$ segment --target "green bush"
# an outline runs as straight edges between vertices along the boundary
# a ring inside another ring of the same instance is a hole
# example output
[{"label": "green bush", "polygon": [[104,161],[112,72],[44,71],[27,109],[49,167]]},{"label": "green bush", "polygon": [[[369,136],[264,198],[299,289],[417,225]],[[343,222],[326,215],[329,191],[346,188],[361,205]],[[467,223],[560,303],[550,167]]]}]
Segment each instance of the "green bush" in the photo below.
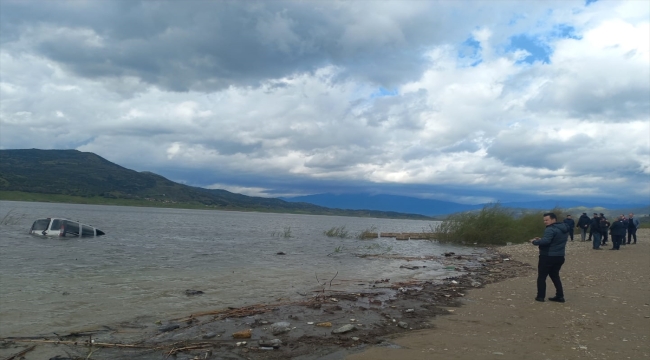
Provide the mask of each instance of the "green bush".
[{"label": "green bush", "polygon": [[[435,237],[438,242],[485,245],[504,245],[508,243],[523,243],[537,236],[541,236],[544,232],[543,215],[546,211],[541,211],[517,213],[511,209],[504,208],[498,204],[486,205],[481,211],[454,214],[450,216],[435,229]],[[550,210],[558,216],[558,221],[562,221],[564,217],[561,209]]]},{"label": "green bush", "polygon": [[360,240],[366,239],[370,239],[377,238],[378,236],[377,227],[373,226],[371,226],[371,227],[364,230],[360,233],[357,235],[357,239],[362,239]]},{"label": "green bush", "polygon": [[333,227],[326,231],[324,231],[324,235],[331,237],[348,238],[349,234],[344,225],[339,227]]}]

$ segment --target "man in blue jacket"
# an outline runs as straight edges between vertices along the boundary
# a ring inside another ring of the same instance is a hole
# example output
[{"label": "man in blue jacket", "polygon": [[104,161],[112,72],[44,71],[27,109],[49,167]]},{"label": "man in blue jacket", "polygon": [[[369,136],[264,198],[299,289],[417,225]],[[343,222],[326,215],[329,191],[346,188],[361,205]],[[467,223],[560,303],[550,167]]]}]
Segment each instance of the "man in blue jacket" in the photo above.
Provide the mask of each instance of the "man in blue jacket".
[{"label": "man in blue jacket", "polygon": [[555,213],[544,213],[543,220],[546,227],[542,238],[537,237],[529,241],[539,247],[538,275],[537,280],[537,295],[535,300],[541,302],[545,301],[546,289],[546,278],[550,277],[556,289],[556,295],[549,298],[549,301],[561,302],[565,302],[562,284],[559,274],[561,268],[565,261],[565,250],[568,237],[568,229],[565,223],[558,223]]}]

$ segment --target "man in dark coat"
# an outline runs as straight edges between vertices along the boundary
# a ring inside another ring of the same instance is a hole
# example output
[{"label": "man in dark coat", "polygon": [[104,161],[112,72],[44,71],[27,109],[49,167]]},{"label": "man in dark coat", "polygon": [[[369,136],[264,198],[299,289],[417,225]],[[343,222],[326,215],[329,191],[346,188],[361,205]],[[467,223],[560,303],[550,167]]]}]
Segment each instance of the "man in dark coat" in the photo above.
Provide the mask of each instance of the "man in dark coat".
[{"label": "man in dark coat", "polygon": [[[627,244],[630,244],[631,240],[634,239],[634,244],[638,243],[637,242],[637,238],[636,234],[637,230],[640,226],[640,221],[636,218],[634,218],[634,214],[630,212],[628,220],[627,237]],[[625,241],[625,239],[622,240]]]},{"label": "man in dark coat", "polygon": [[530,240],[531,244],[535,245],[539,247],[538,273],[537,282],[537,295],[535,300],[541,302],[545,301],[546,289],[546,278],[550,277],[556,289],[556,296],[549,298],[549,301],[561,302],[565,302],[562,284],[559,274],[561,268],[565,261],[565,252],[568,235],[567,224],[557,222],[557,216],[553,213],[544,213],[543,220],[546,227],[542,238],[537,237]]},{"label": "man in dark coat", "polygon": [[566,217],[563,221],[567,226],[568,227],[570,240],[573,241],[574,239],[574,233],[575,221],[573,220],[571,215],[566,215]]},{"label": "man in dark coat", "polygon": [[611,225],[609,221],[603,216],[601,216],[600,219],[600,230],[602,238],[602,240],[601,245],[605,245],[607,244],[608,236],[608,231]]},{"label": "man in dark coat", "polygon": [[576,227],[580,229],[581,241],[586,241],[587,237],[586,238],[587,233],[586,233],[591,221],[587,214],[583,213],[580,217],[576,226]]},{"label": "man in dark coat", "polygon": [[594,213],[594,215],[591,221],[590,232],[590,239],[593,234],[593,249],[598,250],[603,250],[600,248],[601,242],[601,238],[600,219],[597,213]]},{"label": "man in dark coat", "polygon": [[624,240],[625,232],[625,224],[623,220],[624,215],[620,215],[616,221],[612,224],[610,228],[610,232],[612,239],[613,247],[609,250],[619,250],[621,244]]}]

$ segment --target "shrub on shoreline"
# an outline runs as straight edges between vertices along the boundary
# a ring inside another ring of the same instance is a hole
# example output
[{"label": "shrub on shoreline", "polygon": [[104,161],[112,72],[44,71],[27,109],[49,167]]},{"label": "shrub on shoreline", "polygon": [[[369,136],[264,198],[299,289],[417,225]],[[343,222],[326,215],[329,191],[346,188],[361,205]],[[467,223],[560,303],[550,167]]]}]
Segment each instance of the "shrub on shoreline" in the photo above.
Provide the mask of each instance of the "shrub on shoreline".
[{"label": "shrub on shoreline", "polygon": [[339,227],[333,227],[328,230],[323,232],[325,236],[331,237],[348,238],[349,234],[345,226],[341,226]]},{"label": "shrub on shoreline", "polygon": [[[537,236],[542,236],[545,227],[542,220],[545,211],[525,212],[517,215],[514,210],[505,208],[497,204],[489,204],[478,212],[470,212],[454,214],[450,216],[435,229],[435,237],[437,241],[447,243],[454,243],[472,245],[505,245],[509,243],[523,243]],[[550,211],[556,214],[559,222],[563,221],[564,215],[561,209],[556,208]]]}]

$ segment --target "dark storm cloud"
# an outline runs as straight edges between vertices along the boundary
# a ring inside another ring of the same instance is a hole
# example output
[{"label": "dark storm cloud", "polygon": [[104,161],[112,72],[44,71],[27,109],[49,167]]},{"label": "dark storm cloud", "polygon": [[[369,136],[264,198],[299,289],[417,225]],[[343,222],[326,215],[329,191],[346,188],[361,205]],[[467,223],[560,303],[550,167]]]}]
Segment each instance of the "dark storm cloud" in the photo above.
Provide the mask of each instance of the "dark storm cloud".
[{"label": "dark storm cloud", "polygon": [[400,15],[399,3],[268,2],[202,1],[128,1],[69,2],[41,2],[37,8],[30,2],[7,2],[2,7],[2,42],[5,46],[21,37],[29,37],[40,54],[60,63],[78,75],[90,78],[132,76],[151,84],[175,91],[220,89],[232,85],[257,85],[262,79],[282,77],[298,72],[308,72],[328,64],[345,67],[339,76],[352,76],[389,87],[408,79],[415,79],[426,65],[421,58],[421,47],[434,45],[440,38],[438,31],[442,20],[431,17],[430,6]]},{"label": "dark storm cloud", "polygon": [[498,135],[492,144],[488,149],[488,155],[498,159],[505,164],[516,167],[524,167],[543,168],[552,170],[556,170],[564,167],[572,161],[576,151],[581,149],[585,143],[590,143],[594,140],[583,134],[571,138],[567,140],[561,140],[556,138],[552,138],[543,133],[537,131],[537,129],[529,129],[521,128],[519,129],[504,131]]}]

